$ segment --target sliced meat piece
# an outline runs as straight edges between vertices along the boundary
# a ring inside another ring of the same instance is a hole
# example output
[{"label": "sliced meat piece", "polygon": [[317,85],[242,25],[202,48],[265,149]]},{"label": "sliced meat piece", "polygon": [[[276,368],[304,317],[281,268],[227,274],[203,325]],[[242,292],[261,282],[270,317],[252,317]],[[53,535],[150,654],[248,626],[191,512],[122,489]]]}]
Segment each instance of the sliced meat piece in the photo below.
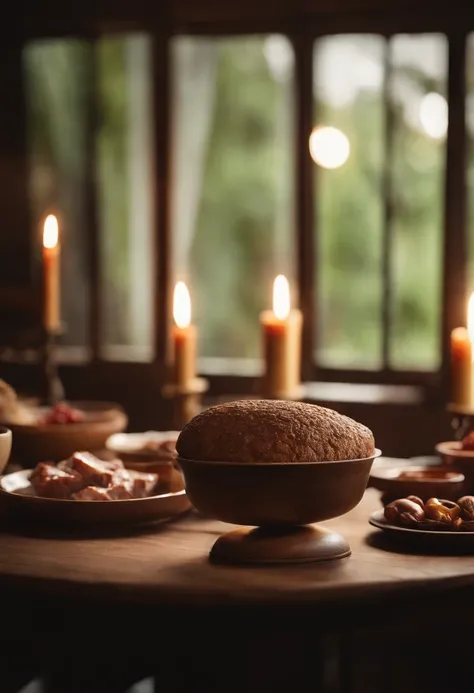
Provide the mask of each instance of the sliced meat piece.
[{"label": "sliced meat piece", "polygon": [[84,453],[76,453],[71,457],[58,463],[56,466],[64,471],[70,471],[75,469],[75,464],[74,459],[76,454],[84,455],[88,455],[99,463],[101,467],[108,471],[115,472],[119,472],[125,469],[124,465],[122,461],[118,459],[112,460],[102,460],[96,457],[90,453]]},{"label": "sliced meat piece", "polygon": [[93,486],[106,487],[111,485],[115,474],[121,469],[123,469],[123,464],[119,461],[104,461],[99,459],[90,453],[86,452],[76,452],[70,459],[70,467],[80,474],[88,486]]},{"label": "sliced meat piece", "polygon": [[57,463],[57,468],[63,471],[69,472],[72,470],[72,466],[70,462],[70,459],[66,459]]},{"label": "sliced meat piece", "polygon": [[46,463],[39,463],[34,469],[30,478],[30,482],[38,496],[59,499],[66,499],[70,497],[84,486],[84,480],[78,473],[73,471],[69,472],[61,470],[57,466]]},{"label": "sliced meat piece", "polygon": [[137,472],[133,470],[128,470],[130,477],[131,485],[130,483],[130,488],[133,498],[142,498],[151,496],[158,481],[158,474]]},{"label": "sliced meat piece", "polygon": [[113,485],[107,489],[107,493],[111,501],[112,500],[122,500],[134,498],[131,491],[125,484],[116,484],[118,485]]},{"label": "sliced meat piece", "polygon": [[112,485],[123,485],[127,487],[130,487],[132,483],[129,470],[124,468],[116,470],[113,474]]},{"label": "sliced meat piece", "polygon": [[73,495],[73,500],[94,501],[109,501],[110,497],[107,489],[98,487],[88,486]]}]

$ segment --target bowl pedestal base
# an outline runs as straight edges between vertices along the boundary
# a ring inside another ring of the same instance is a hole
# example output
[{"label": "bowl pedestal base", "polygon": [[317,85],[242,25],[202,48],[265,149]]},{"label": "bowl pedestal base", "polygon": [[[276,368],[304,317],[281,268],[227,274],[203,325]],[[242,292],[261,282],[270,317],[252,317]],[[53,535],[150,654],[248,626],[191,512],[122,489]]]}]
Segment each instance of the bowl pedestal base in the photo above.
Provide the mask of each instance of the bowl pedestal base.
[{"label": "bowl pedestal base", "polygon": [[256,528],[244,527],[229,532],[221,536],[214,544],[210,552],[210,562],[224,564],[289,564],[315,562],[320,562],[348,557],[351,552],[350,547],[346,540],[338,533],[319,526],[310,525],[290,527],[260,527]]}]

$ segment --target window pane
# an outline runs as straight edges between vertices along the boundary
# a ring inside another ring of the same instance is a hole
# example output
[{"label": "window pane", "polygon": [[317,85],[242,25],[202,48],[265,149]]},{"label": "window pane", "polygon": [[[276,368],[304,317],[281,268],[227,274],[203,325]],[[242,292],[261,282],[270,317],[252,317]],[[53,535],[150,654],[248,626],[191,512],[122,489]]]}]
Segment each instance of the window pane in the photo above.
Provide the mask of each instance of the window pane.
[{"label": "window pane", "polygon": [[260,355],[259,311],[270,305],[273,277],[280,272],[292,276],[293,190],[292,128],[293,96],[293,53],[289,42],[282,36],[214,39],[180,37],[173,42],[173,161],[172,210],[175,278],[188,281],[193,304],[194,321],[199,325],[201,355],[205,357],[256,357]]},{"label": "window pane", "polygon": [[316,166],[316,204],[315,217],[318,257],[316,290],[317,294],[316,356],[319,364],[330,367],[362,368],[375,369],[381,366],[381,343],[382,286],[381,261],[383,208],[381,197],[384,143],[384,115],[383,92],[384,70],[384,41],[381,37],[366,35],[330,36],[317,41],[314,50],[314,87],[315,125],[310,142],[310,150]]},{"label": "window pane", "polygon": [[447,120],[446,83],[447,57],[447,41],[440,35],[405,36],[400,34],[390,41],[390,55],[392,66],[390,97],[394,124],[393,129],[391,180],[391,191],[394,215],[392,222],[393,242],[391,258],[393,283],[392,328],[390,348],[390,366],[402,369],[435,370],[440,364],[440,338],[442,263],[443,187]]},{"label": "window pane", "polygon": [[85,201],[84,188],[86,166],[85,151],[85,132],[87,118],[88,100],[86,77],[90,52],[87,44],[76,40],[37,41],[28,45],[24,52],[24,68],[26,77],[30,148],[30,185],[33,216],[39,249],[42,236],[42,225],[47,214],[52,213],[58,217],[61,237],[61,271],[62,317],[66,324],[66,333],[63,340],[66,344],[85,345],[87,341],[87,292],[84,287],[87,278]]},{"label": "window pane", "polygon": [[468,167],[468,272],[467,276],[469,292],[474,290],[474,33],[468,37],[467,48],[467,78],[466,101],[466,123],[469,142],[469,146],[467,163]]},{"label": "window pane", "polygon": [[[31,149],[31,188],[34,217],[40,235],[42,221],[49,212],[59,217],[62,250],[61,261],[62,317],[66,325],[65,344],[84,346],[88,344],[88,288],[89,276],[87,247],[86,188],[90,163],[86,156],[95,156],[89,144],[92,137],[95,144],[100,245],[101,309],[100,339],[106,356],[138,360],[150,358],[152,341],[151,274],[152,268],[150,158],[152,154],[150,116],[149,41],[141,35],[101,39],[94,47],[90,44],[73,40],[38,42],[29,45],[25,52],[27,78]],[[93,124],[92,112],[98,112],[98,128],[95,134],[87,131]]]},{"label": "window pane", "polygon": [[97,48],[99,116],[99,129],[97,135],[100,228],[101,232],[101,291],[103,318],[101,336],[108,357],[127,358],[128,353],[133,360],[150,359],[152,355],[152,240],[151,157],[152,153],[151,130],[151,118],[150,41],[142,35],[101,39]]}]

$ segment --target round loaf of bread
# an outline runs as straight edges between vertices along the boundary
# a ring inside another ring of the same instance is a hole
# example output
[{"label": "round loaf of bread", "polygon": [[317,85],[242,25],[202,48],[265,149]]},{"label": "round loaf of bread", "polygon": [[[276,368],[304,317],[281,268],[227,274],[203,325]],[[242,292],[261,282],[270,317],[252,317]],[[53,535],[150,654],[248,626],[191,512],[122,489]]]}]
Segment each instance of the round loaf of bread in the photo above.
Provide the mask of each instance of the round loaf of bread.
[{"label": "round loaf of bread", "polygon": [[270,400],[241,400],[214,406],[195,416],[183,429],[176,443],[178,455],[189,460],[250,464],[267,463],[279,464],[347,460],[367,458],[374,455],[374,436],[368,428],[357,422],[330,409],[301,402]]}]

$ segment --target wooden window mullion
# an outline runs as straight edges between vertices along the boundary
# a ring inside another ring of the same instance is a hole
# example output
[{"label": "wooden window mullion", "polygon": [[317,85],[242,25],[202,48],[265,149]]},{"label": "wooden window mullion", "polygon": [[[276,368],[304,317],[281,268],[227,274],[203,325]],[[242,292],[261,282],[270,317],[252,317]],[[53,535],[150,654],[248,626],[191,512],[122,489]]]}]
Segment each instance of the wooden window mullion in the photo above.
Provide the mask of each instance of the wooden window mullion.
[{"label": "wooden window mullion", "polygon": [[171,286],[172,278],[171,258],[172,254],[170,216],[170,198],[169,193],[170,177],[170,88],[171,48],[169,35],[163,32],[153,36],[152,62],[153,88],[154,90],[153,105],[154,140],[155,157],[153,162],[154,172],[153,184],[155,203],[153,236],[154,240],[153,262],[154,268],[154,349],[155,361],[159,364],[167,364],[170,356],[170,346],[168,336],[168,327],[170,323],[172,294]]},{"label": "wooden window mullion", "polygon": [[313,125],[313,38],[309,35],[301,35],[293,39],[295,54],[296,123],[295,132],[295,233],[297,252],[297,270],[299,294],[299,306],[304,316],[302,342],[302,375],[305,380],[311,379],[313,374],[315,321],[317,322],[315,294],[316,258],[316,247],[314,233],[314,165],[309,154],[309,138]]},{"label": "wooden window mullion", "polygon": [[442,309],[442,360],[443,392],[447,394],[449,385],[450,331],[457,326],[465,324],[467,300],[467,259],[468,255],[467,232],[467,138],[465,113],[466,101],[466,33],[460,32],[449,35],[448,86],[449,119],[447,137],[444,198],[444,235]]},{"label": "wooden window mullion", "polygon": [[389,370],[393,305],[393,205],[392,172],[394,132],[395,122],[393,102],[391,94],[392,90],[392,66],[390,37],[385,42],[384,69],[383,97],[384,111],[384,153],[382,173],[382,202],[383,206],[382,237],[382,302],[381,306],[382,312],[381,316],[382,328],[382,370]]},{"label": "wooden window mullion", "polygon": [[36,345],[41,321],[41,303],[38,291],[40,264],[38,260],[40,239],[31,226],[31,216],[29,208],[27,132],[27,111],[24,72],[22,68],[22,42],[19,36],[12,33],[5,37],[0,47],[0,84],[5,103],[0,113],[0,150],[2,154],[2,165],[0,169],[0,215],[2,222],[2,230],[0,234],[0,255],[4,260],[0,277],[0,346],[22,346],[30,343],[30,336]]},{"label": "wooden window mullion", "polygon": [[100,271],[101,267],[100,256],[101,251],[99,218],[98,213],[97,147],[99,123],[99,110],[98,67],[97,44],[96,40],[91,40],[87,53],[86,76],[87,91],[85,142],[85,210],[87,241],[88,273],[89,289],[89,343],[92,360],[96,361],[100,359],[101,340],[102,306],[100,291]]}]

